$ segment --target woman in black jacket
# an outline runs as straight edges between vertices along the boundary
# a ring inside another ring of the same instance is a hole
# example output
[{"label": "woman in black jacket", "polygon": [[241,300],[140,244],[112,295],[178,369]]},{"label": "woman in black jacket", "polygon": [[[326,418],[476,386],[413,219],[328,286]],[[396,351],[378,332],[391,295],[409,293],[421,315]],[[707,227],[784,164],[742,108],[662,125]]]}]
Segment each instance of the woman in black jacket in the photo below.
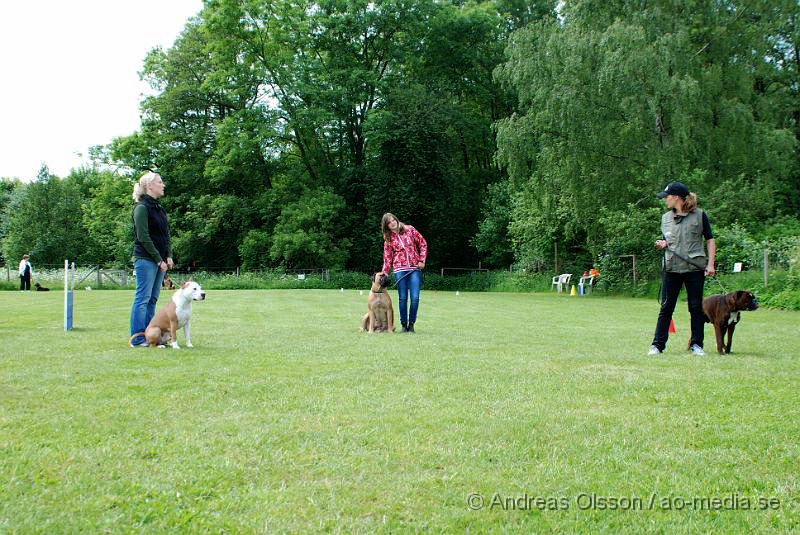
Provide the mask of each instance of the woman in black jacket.
[{"label": "woman in black jacket", "polygon": [[[173,267],[167,215],[158,200],[163,196],[165,187],[160,174],[149,172],[141,177],[134,187],[133,196],[135,203],[132,214],[135,236],[133,256],[136,279],[136,290],[131,312],[130,335],[143,332],[155,314],[157,303],[166,270]],[[148,345],[143,336],[139,336],[130,342],[131,347]]]}]

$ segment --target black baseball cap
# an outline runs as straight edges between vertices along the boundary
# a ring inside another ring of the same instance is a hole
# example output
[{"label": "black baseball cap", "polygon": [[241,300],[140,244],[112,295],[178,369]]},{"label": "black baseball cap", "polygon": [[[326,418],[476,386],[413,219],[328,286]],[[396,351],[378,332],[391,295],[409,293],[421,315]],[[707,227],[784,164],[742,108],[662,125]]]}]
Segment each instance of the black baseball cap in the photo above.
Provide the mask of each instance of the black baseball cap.
[{"label": "black baseball cap", "polygon": [[656,195],[657,198],[662,199],[669,195],[674,195],[678,196],[682,198],[686,198],[690,194],[688,187],[684,184],[680,182],[670,182],[664,190],[660,192]]}]

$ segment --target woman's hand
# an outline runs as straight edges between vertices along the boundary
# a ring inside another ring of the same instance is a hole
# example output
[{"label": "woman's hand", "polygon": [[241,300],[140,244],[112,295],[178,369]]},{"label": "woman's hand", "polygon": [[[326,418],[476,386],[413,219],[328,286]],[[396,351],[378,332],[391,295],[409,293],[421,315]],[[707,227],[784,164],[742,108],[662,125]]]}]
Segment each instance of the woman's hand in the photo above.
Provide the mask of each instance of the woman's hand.
[{"label": "woman's hand", "polygon": [[166,272],[168,268],[168,267],[167,263],[162,260],[158,265],[162,272]]},{"label": "woman's hand", "polygon": [[715,270],[714,263],[712,262],[707,265],[707,266],[705,270],[705,275],[708,276],[715,276]]},{"label": "woman's hand", "polygon": [[424,269],[425,265],[425,263],[423,262],[418,262],[417,267],[420,269]]},{"label": "woman's hand", "polygon": [[168,268],[171,269],[174,267],[174,263],[172,258],[170,257],[168,257],[166,261]]},{"label": "woman's hand", "polygon": [[656,248],[661,249],[662,249],[666,248],[668,244],[666,240],[657,240],[655,243]]}]

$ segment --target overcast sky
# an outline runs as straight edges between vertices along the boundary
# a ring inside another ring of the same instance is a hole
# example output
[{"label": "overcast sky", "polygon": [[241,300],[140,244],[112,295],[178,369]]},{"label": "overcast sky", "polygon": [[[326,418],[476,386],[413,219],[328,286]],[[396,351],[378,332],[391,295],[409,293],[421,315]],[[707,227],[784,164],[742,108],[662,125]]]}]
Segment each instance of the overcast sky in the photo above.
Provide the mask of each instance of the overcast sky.
[{"label": "overcast sky", "polygon": [[139,105],[141,94],[148,91],[148,86],[139,80],[138,74],[148,51],[157,46],[170,47],[189,19],[202,9],[202,0],[50,0],[28,1],[0,0],[0,106],[0,177],[17,177],[26,181],[34,178],[41,164],[46,163],[52,173],[62,177],[86,161],[88,146],[110,143],[113,137],[130,134],[139,128]]}]

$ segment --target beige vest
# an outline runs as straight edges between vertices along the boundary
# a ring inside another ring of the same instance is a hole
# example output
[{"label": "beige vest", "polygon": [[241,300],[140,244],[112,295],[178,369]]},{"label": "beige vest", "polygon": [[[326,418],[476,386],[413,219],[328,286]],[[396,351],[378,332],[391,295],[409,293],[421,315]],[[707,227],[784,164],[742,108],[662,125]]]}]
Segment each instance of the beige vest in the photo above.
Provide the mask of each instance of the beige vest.
[{"label": "beige vest", "polygon": [[[668,244],[665,254],[666,271],[671,272],[683,273],[693,271],[701,271],[705,268],[707,261],[704,246],[702,215],[702,210],[698,209],[685,215],[677,215],[671,210],[662,216],[661,230]],[[691,263],[683,259],[689,259]]]}]

